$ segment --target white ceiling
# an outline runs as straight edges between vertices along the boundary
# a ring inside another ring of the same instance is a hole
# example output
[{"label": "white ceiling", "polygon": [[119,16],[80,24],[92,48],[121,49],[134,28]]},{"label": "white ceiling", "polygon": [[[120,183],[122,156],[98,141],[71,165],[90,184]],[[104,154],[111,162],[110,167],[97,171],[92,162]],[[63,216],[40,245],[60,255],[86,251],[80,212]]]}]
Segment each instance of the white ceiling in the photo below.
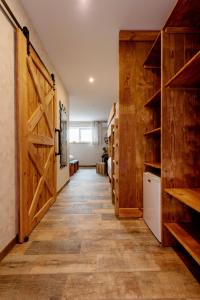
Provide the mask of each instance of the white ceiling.
[{"label": "white ceiling", "polygon": [[[21,1],[33,24],[50,58],[62,79],[70,95],[70,120],[77,121],[103,120],[107,119],[112,103],[118,98],[118,33],[120,29],[151,30],[160,29],[164,24],[166,20],[173,8],[177,0],[21,0]],[[91,76],[95,78],[95,82],[92,84],[87,81]]]}]

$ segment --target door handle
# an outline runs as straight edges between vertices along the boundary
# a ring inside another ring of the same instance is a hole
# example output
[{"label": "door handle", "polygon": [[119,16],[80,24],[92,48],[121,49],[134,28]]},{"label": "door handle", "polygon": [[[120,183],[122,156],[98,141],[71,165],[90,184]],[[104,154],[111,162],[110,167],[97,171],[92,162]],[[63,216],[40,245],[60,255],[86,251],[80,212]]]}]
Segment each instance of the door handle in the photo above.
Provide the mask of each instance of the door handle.
[{"label": "door handle", "polygon": [[58,135],[58,144],[57,142],[58,148],[58,152],[55,152],[55,154],[56,156],[61,155],[61,130],[56,128],[55,129],[55,133],[58,133],[57,137]]}]

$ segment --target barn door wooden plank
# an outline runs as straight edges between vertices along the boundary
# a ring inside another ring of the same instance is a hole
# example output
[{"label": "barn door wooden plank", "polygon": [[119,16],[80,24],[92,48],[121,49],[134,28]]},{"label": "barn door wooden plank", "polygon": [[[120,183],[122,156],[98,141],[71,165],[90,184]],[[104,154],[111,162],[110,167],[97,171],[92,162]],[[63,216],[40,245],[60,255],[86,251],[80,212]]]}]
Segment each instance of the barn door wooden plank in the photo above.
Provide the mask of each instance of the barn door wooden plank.
[{"label": "barn door wooden plank", "polygon": [[[43,105],[41,104],[40,104],[32,115],[31,117],[28,121],[28,127],[29,131],[32,131],[38,123],[43,115],[44,111]],[[49,104],[54,96],[54,91],[52,88],[46,96],[45,99],[46,106],[47,108]]]},{"label": "barn door wooden plank", "polygon": [[53,137],[54,133],[52,123],[50,119],[49,113],[48,113],[46,104],[44,100],[44,96],[41,91],[40,85],[36,74],[32,64],[33,64],[32,60],[29,56],[27,59],[28,64],[28,68],[30,73],[38,95],[43,108],[46,120],[52,137]]},{"label": "barn door wooden plank", "polygon": [[26,119],[28,107],[27,106],[27,63],[26,65],[27,48],[26,39],[19,28],[16,33],[16,53],[17,75],[17,118],[18,128],[21,129],[17,131],[18,143],[18,171],[20,175],[19,178],[19,192],[18,190],[19,198],[19,208],[20,212],[19,221],[19,241],[23,242],[28,230],[27,209],[26,203],[27,191],[27,183],[28,179],[27,166],[28,154],[26,137],[27,135],[27,128]]},{"label": "barn door wooden plank", "polygon": [[46,68],[32,47],[30,46],[29,54],[27,54],[27,41],[22,32],[17,29],[17,88],[18,110],[18,139],[20,190],[19,189],[20,207],[20,223],[19,238],[20,242],[24,241],[44,215],[55,200],[56,186],[55,142],[54,132],[55,124],[55,111],[56,107],[55,102],[55,87],[52,79]]},{"label": "barn door wooden plank", "polygon": [[50,160],[54,154],[54,153],[53,149],[51,149],[43,171],[42,174],[43,174],[39,181],[32,203],[28,213],[30,218],[33,218],[35,213],[36,207],[37,205],[42,192],[46,178],[48,170],[49,170]]},{"label": "barn door wooden plank", "polygon": [[[40,175],[41,176],[43,176],[44,171],[42,165],[41,167],[40,157],[36,154],[34,150],[34,146],[30,143],[29,144],[28,149],[30,157],[31,157],[32,161],[34,164],[36,168]],[[54,192],[53,190],[53,187],[49,184],[46,178],[46,177],[44,178],[45,184],[46,184],[48,189],[51,194],[52,196]]]},{"label": "barn door wooden plank", "polygon": [[43,115],[44,110],[42,105],[40,104],[34,112],[31,117],[28,121],[28,125],[27,123],[28,129],[29,131],[33,131],[36,126],[40,120]]},{"label": "barn door wooden plank", "polygon": [[53,138],[47,137],[48,136],[37,135],[30,133],[29,136],[29,142],[35,144],[43,145],[52,146],[54,145],[54,141]]}]

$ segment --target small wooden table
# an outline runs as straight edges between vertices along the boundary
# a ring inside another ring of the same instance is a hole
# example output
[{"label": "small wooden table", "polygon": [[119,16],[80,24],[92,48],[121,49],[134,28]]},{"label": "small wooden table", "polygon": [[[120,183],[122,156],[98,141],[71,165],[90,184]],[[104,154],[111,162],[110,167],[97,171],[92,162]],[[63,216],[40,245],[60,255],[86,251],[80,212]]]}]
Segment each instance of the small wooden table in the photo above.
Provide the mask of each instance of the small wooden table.
[{"label": "small wooden table", "polygon": [[104,162],[98,162],[96,165],[96,173],[98,173],[102,175],[107,175],[106,172],[106,167]]},{"label": "small wooden table", "polygon": [[71,176],[75,173],[76,173],[79,168],[79,161],[77,160],[71,160],[69,164],[70,168],[70,176]]}]

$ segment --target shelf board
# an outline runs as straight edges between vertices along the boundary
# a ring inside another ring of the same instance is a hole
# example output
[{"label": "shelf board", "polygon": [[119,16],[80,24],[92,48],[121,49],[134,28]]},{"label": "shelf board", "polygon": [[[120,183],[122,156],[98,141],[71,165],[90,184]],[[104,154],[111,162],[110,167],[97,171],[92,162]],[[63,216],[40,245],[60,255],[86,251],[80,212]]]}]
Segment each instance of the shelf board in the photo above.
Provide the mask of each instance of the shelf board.
[{"label": "shelf board", "polygon": [[178,71],[165,85],[165,87],[176,88],[200,88],[200,51],[195,55]]},{"label": "shelf board", "polygon": [[156,135],[160,134],[161,130],[161,127],[154,129],[145,133],[144,135],[147,136]]},{"label": "shelf board", "polygon": [[144,162],[144,165],[147,166],[157,169],[161,169],[161,163],[159,162]]},{"label": "shelf board", "polygon": [[176,199],[188,206],[190,207],[198,212],[200,212],[200,188],[188,189],[190,188],[173,188],[169,189],[165,189],[165,192],[172,196]]},{"label": "shelf board", "polygon": [[161,33],[159,33],[150,50],[148,54],[144,63],[144,68],[160,68],[161,64]]},{"label": "shelf board", "polygon": [[155,92],[151,98],[146,102],[144,106],[147,107],[151,107],[155,106],[159,104],[161,99],[161,89],[159,89],[159,90]]},{"label": "shelf board", "polygon": [[200,263],[200,241],[198,236],[194,229],[190,228],[189,223],[188,225],[184,224],[172,223],[166,223],[165,226],[169,231],[176,239],[185,249],[193,258],[199,265]]}]

